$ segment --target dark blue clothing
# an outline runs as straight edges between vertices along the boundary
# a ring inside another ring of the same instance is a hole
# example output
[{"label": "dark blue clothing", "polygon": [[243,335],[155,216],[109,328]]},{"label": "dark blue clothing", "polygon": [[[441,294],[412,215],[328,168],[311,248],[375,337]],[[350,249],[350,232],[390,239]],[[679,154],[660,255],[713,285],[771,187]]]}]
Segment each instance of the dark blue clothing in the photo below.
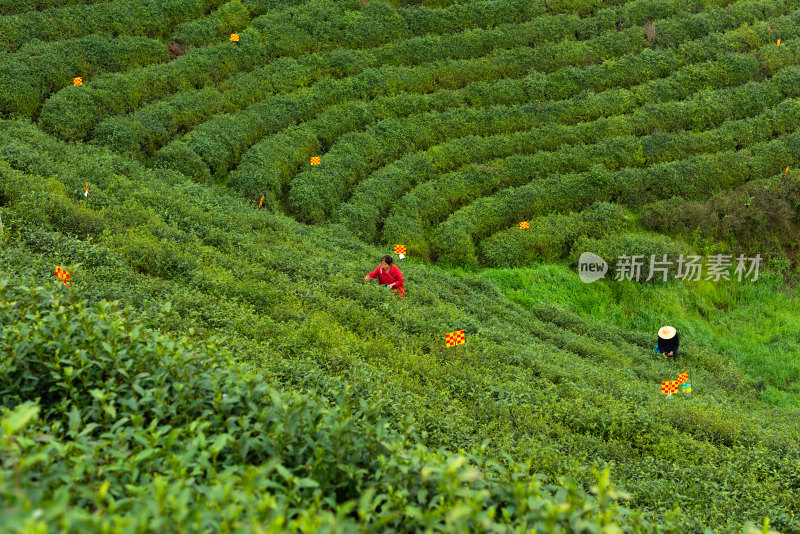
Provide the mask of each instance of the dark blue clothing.
[{"label": "dark blue clothing", "polygon": [[669,355],[667,353],[673,352],[673,357],[677,357],[677,353],[679,345],[679,334],[676,332],[674,337],[670,339],[664,339],[660,337],[658,339],[658,343],[656,348],[656,352]]}]

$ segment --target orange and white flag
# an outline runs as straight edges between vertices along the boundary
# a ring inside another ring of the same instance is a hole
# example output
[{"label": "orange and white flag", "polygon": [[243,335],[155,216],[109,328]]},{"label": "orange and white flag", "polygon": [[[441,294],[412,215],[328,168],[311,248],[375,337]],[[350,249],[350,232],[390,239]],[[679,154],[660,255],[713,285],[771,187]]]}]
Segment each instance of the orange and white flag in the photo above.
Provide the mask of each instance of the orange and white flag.
[{"label": "orange and white flag", "polygon": [[88,182],[85,182],[85,191],[84,196],[87,197],[88,197],[89,193]]}]

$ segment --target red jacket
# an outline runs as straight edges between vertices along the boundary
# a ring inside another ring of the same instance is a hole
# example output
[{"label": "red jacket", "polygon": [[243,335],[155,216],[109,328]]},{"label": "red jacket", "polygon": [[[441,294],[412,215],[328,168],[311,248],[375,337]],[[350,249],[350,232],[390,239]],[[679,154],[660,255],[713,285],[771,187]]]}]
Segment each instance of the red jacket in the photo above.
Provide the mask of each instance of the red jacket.
[{"label": "red jacket", "polygon": [[399,269],[396,265],[392,264],[388,270],[384,271],[380,265],[372,272],[367,275],[372,279],[379,278],[379,285],[396,283],[395,288],[403,287],[404,279]]}]

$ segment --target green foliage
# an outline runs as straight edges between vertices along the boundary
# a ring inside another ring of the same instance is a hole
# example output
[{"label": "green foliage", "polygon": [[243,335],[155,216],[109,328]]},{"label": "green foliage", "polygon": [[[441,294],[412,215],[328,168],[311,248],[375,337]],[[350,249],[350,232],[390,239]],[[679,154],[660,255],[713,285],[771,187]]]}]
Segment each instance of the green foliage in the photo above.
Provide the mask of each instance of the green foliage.
[{"label": "green foliage", "polygon": [[730,243],[735,252],[750,254],[760,253],[766,256],[796,242],[800,220],[800,183],[795,172],[768,180],[750,182],[739,188],[715,195],[703,202],[684,200],[678,197],[662,200],[643,206],[641,216],[642,224],[653,231],[689,238],[696,229],[702,238],[718,242]]},{"label": "green foliage", "polygon": [[183,46],[203,46],[243,29],[250,21],[250,10],[239,0],[232,0],[222,5],[210,15],[201,19],[184,22],[177,27],[172,36],[173,40]]},{"label": "green foliage", "polygon": [[220,4],[225,0],[203,0],[199,1],[181,0],[121,0],[113,2],[106,2],[95,5],[78,4],[44,11],[32,11],[20,14],[0,17],[0,33],[14,37],[4,41],[0,47],[3,51],[16,51],[33,38],[48,41],[78,38],[93,34],[99,34],[108,36],[123,35],[135,35],[153,37],[164,35],[172,24],[198,16],[208,9]]},{"label": "green foliage", "polygon": [[79,4],[92,4],[105,1],[107,0],[6,0],[0,7],[0,15],[8,15],[19,14],[30,11],[41,11],[54,8],[74,5]]},{"label": "green foliage", "polygon": [[[0,284],[1,348],[0,397],[3,408],[0,437],[0,492],[7,504],[2,521],[9,532],[21,532],[55,522],[66,532],[124,531],[156,528],[163,523],[200,529],[230,529],[259,524],[309,531],[325,526],[341,532],[359,526],[370,530],[440,528],[557,528],[578,522],[597,529],[602,525],[619,525],[626,532],[673,532],[677,524],[659,530],[638,518],[628,523],[627,512],[613,504],[618,497],[607,472],[598,473],[594,499],[571,480],[562,480],[558,494],[527,474],[529,466],[517,464],[508,469],[485,456],[485,447],[467,457],[432,451],[410,442],[412,426],[403,437],[388,428],[371,406],[351,407],[352,391],[345,392],[336,407],[327,407],[303,395],[281,393],[235,364],[213,338],[200,344],[147,331],[106,302],[91,307],[62,290],[9,285],[5,279]],[[265,490],[271,494],[269,502],[256,506]]]},{"label": "green foliage", "polygon": [[106,72],[120,71],[164,61],[167,56],[166,48],[156,40],[143,37],[122,37],[110,38],[95,36],[88,36],[83,38],[47,43],[34,40],[25,44],[11,59],[0,64],[0,85],[3,89],[0,99],[0,114],[5,115],[33,116],[38,110],[43,101],[52,93],[72,84],[75,77],[81,76],[87,81]]},{"label": "green foliage", "polygon": [[559,215],[550,215],[539,217],[529,222],[530,229],[513,228],[494,234],[480,243],[479,263],[492,267],[513,267],[539,262],[552,262],[567,258],[574,242],[581,236],[596,238],[620,233],[630,227],[630,216],[619,206],[605,202],[597,202],[582,212]]},{"label": "green foliage", "polygon": [[[795,257],[800,210],[795,169],[799,158],[800,14],[792,0],[429,0],[419,1],[297,0],[119,1],[35,0],[29,7],[7,2],[0,9],[0,114],[24,119],[0,121],[0,496],[0,525],[14,532],[272,531],[741,532],[756,524],[783,532],[800,531],[797,491],[800,384]],[[617,256],[733,253],[740,250],[767,256],[757,282],[683,280],[636,284],[614,281]],[[398,262],[407,282],[405,299],[362,278],[395,243],[408,245],[408,258]],[[612,274],[593,284],[583,284],[574,267],[579,253],[589,250],[606,257]],[[667,322],[682,332],[679,361],[654,356],[655,330]],[[690,371],[693,395],[660,396],[657,386],[684,370]],[[467,343],[447,349],[442,334],[464,328]],[[57,264],[70,270],[71,289],[52,280]]]}]

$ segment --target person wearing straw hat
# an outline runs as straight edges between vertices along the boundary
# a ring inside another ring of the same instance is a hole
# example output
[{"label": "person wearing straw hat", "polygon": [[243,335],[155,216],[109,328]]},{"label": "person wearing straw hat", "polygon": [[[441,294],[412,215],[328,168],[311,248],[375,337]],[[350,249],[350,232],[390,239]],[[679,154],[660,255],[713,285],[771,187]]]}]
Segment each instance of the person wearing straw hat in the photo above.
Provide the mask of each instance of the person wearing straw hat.
[{"label": "person wearing straw hat", "polygon": [[658,343],[654,350],[662,355],[665,359],[668,357],[674,359],[677,357],[679,342],[679,336],[676,329],[671,326],[662,326],[658,332]]}]

